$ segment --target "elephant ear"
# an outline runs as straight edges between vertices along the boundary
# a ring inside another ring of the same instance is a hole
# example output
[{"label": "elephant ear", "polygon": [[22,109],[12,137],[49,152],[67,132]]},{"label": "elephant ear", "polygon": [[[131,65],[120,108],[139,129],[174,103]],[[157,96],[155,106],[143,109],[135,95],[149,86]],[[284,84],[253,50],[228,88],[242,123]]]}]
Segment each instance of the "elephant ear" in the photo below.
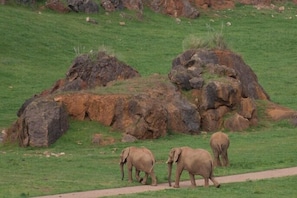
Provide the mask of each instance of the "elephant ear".
[{"label": "elephant ear", "polygon": [[177,162],[182,151],[181,148],[175,148],[177,149],[173,149],[175,150],[174,153],[174,162]]},{"label": "elephant ear", "polygon": [[129,155],[130,152],[130,148],[127,148],[123,150],[121,156],[121,162],[124,163],[125,163],[126,160]]}]

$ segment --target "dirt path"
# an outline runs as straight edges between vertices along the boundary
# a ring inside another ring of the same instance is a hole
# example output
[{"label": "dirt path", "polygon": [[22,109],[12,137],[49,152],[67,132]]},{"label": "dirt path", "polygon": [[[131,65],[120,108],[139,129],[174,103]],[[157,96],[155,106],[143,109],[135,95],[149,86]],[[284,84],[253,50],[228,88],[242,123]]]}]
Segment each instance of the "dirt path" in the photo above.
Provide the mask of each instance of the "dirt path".
[{"label": "dirt path", "polygon": [[[77,192],[62,194],[47,196],[43,196],[39,198],[94,198],[107,196],[111,196],[123,194],[127,194],[138,193],[148,191],[155,191],[167,189],[172,188],[166,183],[158,184],[158,186],[152,186],[148,185],[142,186],[138,186],[119,188],[111,189],[97,190],[82,192]],[[243,182],[253,180],[265,179],[288,176],[297,175],[297,167],[291,167],[293,168],[288,168],[271,170],[259,172],[234,175],[227,176],[217,177],[216,178],[221,184],[226,183]],[[180,183],[180,188],[190,187],[190,181],[185,181]],[[204,182],[202,178],[196,181],[198,186],[202,186]]]}]

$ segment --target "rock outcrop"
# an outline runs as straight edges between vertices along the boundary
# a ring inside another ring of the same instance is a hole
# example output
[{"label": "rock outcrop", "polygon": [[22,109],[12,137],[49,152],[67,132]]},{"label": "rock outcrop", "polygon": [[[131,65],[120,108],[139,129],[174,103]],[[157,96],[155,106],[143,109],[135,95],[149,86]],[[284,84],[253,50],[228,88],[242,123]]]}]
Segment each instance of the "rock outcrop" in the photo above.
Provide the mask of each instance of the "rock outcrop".
[{"label": "rock outcrop", "polygon": [[147,5],[150,7],[156,12],[161,13],[175,17],[185,17],[194,19],[195,18],[199,17],[200,13],[199,13],[198,9],[193,6],[192,5],[189,1],[190,0],[153,0]]},{"label": "rock outcrop", "polygon": [[140,74],[130,66],[120,61],[115,57],[111,55],[108,55],[105,51],[101,51],[97,54],[93,53],[81,55],[76,58],[66,74],[66,78],[58,80],[52,88],[43,92],[41,95],[45,95],[52,94],[58,92],[72,91],[76,91],[93,88],[97,86],[106,86],[108,82],[116,80],[123,80],[136,77],[140,77]]},{"label": "rock outcrop", "polygon": [[45,147],[51,145],[67,131],[69,126],[68,119],[68,114],[64,106],[57,103],[51,99],[47,98],[36,98],[30,102],[22,112],[17,120],[7,132],[7,141],[17,141],[20,146]]},{"label": "rock outcrop", "polygon": [[[85,104],[79,102],[84,102],[83,97],[78,101],[71,98],[69,99],[76,101],[71,107],[67,106],[68,103],[63,104],[55,101],[57,95],[62,93],[77,92],[81,90],[92,89],[98,86],[106,86],[107,83],[111,81],[136,77],[140,76],[138,72],[133,69],[129,66],[119,61],[113,56],[109,55],[102,51],[97,54],[90,54],[82,55],[76,58],[67,73],[65,79],[58,80],[53,87],[26,100],[17,113],[19,118],[8,130],[6,137],[6,141],[18,142],[22,146],[34,146],[32,147],[48,146],[56,141],[68,128],[68,120],[69,112],[73,112],[73,107],[77,119],[84,119],[95,114],[98,109],[94,109],[92,112],[84,111],[79,107],[84,107]],[[95,108],[101,105],[99,104],[93,104]],[[107,109],[108,105],[99,108]],[[105,117],[103,113],[101,117]],[[109,100],[106,104],[109,104]],[[81,111],[78,113],[75,111]]]},{"label": "rock outcrop", "polygon": [[99,11],[99,5],[95,2],[91,0],[67,0],[68,7],[73,11],[76,12],[94,13],[98,13]]},{"label": "rock outcrop", "polygon": [[196,105],[201,116],[201,129],[207,131],[215,131],[219,130],[223,127],[233,131],[241,131],[257,123],[257,113],[254,99],[269,100],[269,97],[259,83],[256,76],[249,66],[245,64],[241,57],[227,50],[205,50],[188,50],[173,60],[172,69],[168,75],[171,82],[177,85],[181,90],[190,91],[193,103]]},{"label": "rock outcrop", "polygon": [[[133,136],[139,139],[152,139],[165,136],[169,130],[178,131],[185,133],[200,134],[200,117],[195,106],[183,98],[181,94],[172,83],[163,77],[158,75],[154,75],[143,81],[139,78],[127,80],[119,88],[124,92],[121,94],[110,94],[86,93],[76,93],[60,94],[54,97],[54,100],[64,105],[68,111],[69,115],[75,119],[82,120],[90,120],[97,121],[107,126],[110,126],[125,133]],[[139,87],[138,91],[131,91],[131,85]],[[110,88],[107,85],[106,89]]]},{"label": "rock outcrop", "polygon": [[45,2],[45,6],[50,9],[61,13],[67,13],[71,11],[69,7],[67,7],[65,3],[64,3],[59,0],[48,0]]},{"label": "rock outcrop", "polygon": [[[169,130],[189,134],[199,134],[203,131],[215,131],[226,129],[233,131],[241,131],[258,124],[258,117],[256,100],[266,101],[267,107],[267,114],[272,120],[288,119],[292,118],[292,124],[296,123],[297,112],[273,104],[269,99],[268,95],[258,82],[257,77],[250,67],[244,63],[241,57],[227,50],[212,50],[201,49],[197,50],[188,50],[176,57],[172,62],[172,68],[167,77],[156,74],[146,77],[140,77],[139,73],[131,67],[120,61],[116,57],[103,53],[82,55],[76,58],[63,79],[58,80],[53,87],[38,94],[24,102],[18,112],[18,119],[7,131],[5,138],[10,141],[16,141],[22,146],[49,146],[68,130],[68,116],[78,120],[89,120],[96,121],[122,132],[127,139],[122,141],[134,141],[138,139],[152,139],[165,136]],[[98,134],[93,137],[93,144],[102,145],[115,140],[104,140]]]}]

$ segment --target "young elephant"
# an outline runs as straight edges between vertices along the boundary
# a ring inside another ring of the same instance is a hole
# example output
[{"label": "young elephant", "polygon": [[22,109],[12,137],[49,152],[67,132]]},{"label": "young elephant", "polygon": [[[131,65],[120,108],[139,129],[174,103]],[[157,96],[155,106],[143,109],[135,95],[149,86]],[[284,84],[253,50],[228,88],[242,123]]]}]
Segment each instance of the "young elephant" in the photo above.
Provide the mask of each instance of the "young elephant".
[{"label": "young elephant", "polygon": [[191,184],[194,188],[196,186],[195,175],[201,175],[204,179],[205,183],[204,186],[207,187],[209,186],[209,179],[213,182],[215,186],[219,188],[220,184],[216,181],[213,175],[213,163],[212,158],[209,152],[203,149],[193,149],[189,147],[182,147],[178,148],[172,148],[169,154],[169,157],[166,163],[168,164],[168,182],[170,187],[171,185],[171,180],[172,166],[173,162],[176,162],[177,164],[176,172],[176,176],[174,188],[179,188],[179,184],[180,178],[181,175],[183,170],[187,170],[188,171],[190,176]]},{"label": "young elephant", "polygon": [[[146,181],[148,177],[148,175],[150,175],[152,179],[152,184],[150,185],[156,186],[157,182],[156,177],[154,171],[155,159],[151,151],[148,149],[144,147],[139,148],[135,147],[128,147],[124,149],[123,149],[121,154],[120,157],[120,165],[121,169],[122,179],[123,181],[124,175],[124,171],[123,167],[126,162],[127,164],[128,174],[128,178],[129,182],[132,182],[132,169],[134,165],[136,171],[135,174],[136,180],[142,183],[142,184],[146,184]],[[143,179],[139,177],[140,171],[144,171],[145,175]]]},{"label": "young elephant", "polygon": [[[214,165],[217,166],[229,166],[228,152],[227,151],[229,147],[230,143],[230,141],[228,135],[222,132],[217,132],[213,134],[212,135],[210,139],[210,145],[213,152],[214,158]],[[222,159],[222,164],[221,162]]]}]

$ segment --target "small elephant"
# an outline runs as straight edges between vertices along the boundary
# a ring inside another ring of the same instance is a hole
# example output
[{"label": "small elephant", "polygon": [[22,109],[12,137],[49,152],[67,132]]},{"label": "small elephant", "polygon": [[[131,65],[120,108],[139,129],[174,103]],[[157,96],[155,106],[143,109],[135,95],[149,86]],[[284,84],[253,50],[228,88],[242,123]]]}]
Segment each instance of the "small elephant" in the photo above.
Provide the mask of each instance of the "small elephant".
[{"label": "small elephant", "polygon": [[228,152],[229,144],[230,146],[230,141],[228,135],[222,132],[215,132],[217,133],[213,133],[210,139],[210,145],[213,152],[214,158],[214,166],[229,166]]},{"label": "small elephant", "polygon": [[179,184],[181,173],[182,175],[183,170],[187,170],[189,173],[192,187],[196,187],[195,175],[201,175],[204,179],[204,186],[207,187],[209,186],[209,179],[213,182],[216,187],[219,188],[220,184],[216,181],[213,175],[213,161],[211,156],[209,152],[203,149],[195,149],[188,147],[181,147],[177,148],[172,148],[169,154],[169,157],[166,163],[168,164],[168,182],[170,187],[171,185],[171,180],[172,166],[173,162],[177,163],[175,183],[174,188],[179,188]]},{"label": "small elephant", "polygon": [[[152,180],[152,186],[156,186],[157,182],[156,177],[154,171],[155,160],[154,156],[150,150],[144,147],[139,148],[135,147],[128,147],[124,149],[123,149],[121,154],[120,157],[120,165],[122,177],[122,181],[124,177],[124,171],[123,167],[126,162],[127,164],[128,174],[128,178],[129,182],[132,182],[132,169],[134,165],[136,171],[135,174],[136,180],[142,183],[142,184],[146,184],[147,179],[149,174],[151,176]],[[140,171],[144,171],[145,175],[143,179],[139,177]]]}]

